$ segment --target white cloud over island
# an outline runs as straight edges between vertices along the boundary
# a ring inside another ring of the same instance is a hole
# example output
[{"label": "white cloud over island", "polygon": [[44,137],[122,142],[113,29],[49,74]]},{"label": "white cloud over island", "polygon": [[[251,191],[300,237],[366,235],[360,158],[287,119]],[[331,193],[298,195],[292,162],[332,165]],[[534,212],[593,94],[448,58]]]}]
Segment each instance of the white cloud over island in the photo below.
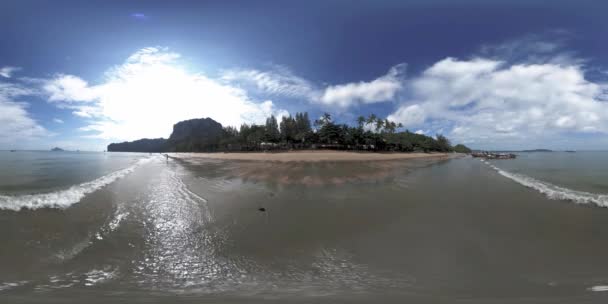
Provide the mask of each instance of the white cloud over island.
[{"label": "white cloud over island", "polygon": [[[585,77],[584,60],[576,58],[570,53],[550,53],[560,47],[558,43],[541,43],[533,37],[495,47],[499,54],[506,56],[506,60],[488,54],[489,47],[484,47],[486,55],[467,59],[447,58],[440,60],[413,77],[404,78],[405,64],[396,65],[385,75],[372,80],[335,85],[319,86],[292,73],[281,73],[252,70],[238,72],[232,71],[228,80],[255,84],[257,88],[275,94],[306,99],[313,105],[336,106],[343,109],[362,104],[393,102],[397,106],[387,119],[402,123],[409,129],[425,129],[428,133],[443,132],[455,141],[496,147],[502,144],[515,142],[528,143],[534,140],[553,140],[564,134],[608,134],[608,86],[605,82],[591,81]],[[523,49],[525,54],[517,55],[518,49]]]},{"label": "white cloud over island", "polygon": [[403,80],[406,64],[400,64],[391,68],[387,74],[371,81],[367,82],[359,82],[337,85],[329,86],[324,89],[319,102],[330,105],[337,105],[343,107],[347,107],[356,104],[368,104],[389,101],[394,99],[398,91],[403,88],[404,78]]},{"label": "white cloud over island", "polygon": [[[605,139],[603,143],[608,144],[608,83],[586,77],[585,62],[569,53],[550,56],[560,46],[556,44],[536,44],[523,50],[528,57],[517,54],[517,49],[530,43],[526,41],[496,48],[498,56],[484,52],[469,59],[445,58],[410,76],[405,76],[406,64],[396,64],[387,73],[371,79],[338,84],[324,84],[299,76],[287,67],[274,65],[269,70],[249,69],[224,70],[215,78],[188,70],[180,55],[163,48],[144,48],[134,53],[122,63],[107,70],[100,82],[94,84],[76,75],[58,74],[50,78],[11,78],[15,68],[4,68],[0,85],[0,141],[5,142],[24,137],[43,137],[52,134],[31,117],[29,104],[21,99],[28,97],[43,98],[60,109],[68,110],[85,124],[80,130],[80,136],[116,141],[169,136],[173,123],[191,118],[210,117],[225,125],[237,126],[243,123],[262,123],[271,113],[277,116],[288,115],[289,103],[282,103],[282,109],[270,99],[277,97],[304,101],[311,110],[346,112],[361,105],[385,103],[384,108],[393,108],[386,118],[403,124],[406,128],[427,134],[443,133],[455,142],[460,142],[483,148],[512,147],[539,142],[568,144],[568,140],[590,135]],[[47,118],[58,124],[64,123],[60,116]],[[349,113],[350,116],[370,113]],[[543,55],[533,55],[531,49]]]},{"label": "white cloud over island", "polygon": [[122,64],[107,70],[103,83],[92,85],[74,75],[59,75],[45,83],[44,89],[49,96],[49,101],[61,108],[73,109],[73,114],[88,119],[90,123],[80,130],[92,132],[90,136],[106,139],[130,140],[147,137],[167,137],[171,132],[173,123],[183,120],[204,117],[211,117],[223,124],[237,126],[243,123],[262,123],[267,116],[274,114],[278,116],[286,115],[286,111],[279,109],[269,100],[257,102],[251,99],[244,90],[224,84],[199,73],[191,73],[181,66],[179,61],[180,55],[157,48],[146,48],[135,53]]},{"label": "white cloud over island", "polygon": [[594,133],[608,133],[608,103],[601,97],[606,88],[605,84],[591,82],[585,78],[583,69],[579,66],[547,63],[541,64],[510,64],[500,61],[480,58],[465,60],[447,58],[436,63],[427,69],[419,76],[410,80],[407,87],[411,95],[388,118],[412,127],[420,126],[433,121],[442,121],[451,126],[450,137],[457,141],[472,142],[495,143],[507,140],[511,142],[529,140],[535,138],[545,138],[565,132]]},{"label": "white cloud over island", "polygon": [[342,84],[323,86],[317,85],[313,82],[298,76],[285,67],[279,66],[267,71],[252,69],[235,69],[224,71],[221,79],[229,83],[251,85],[257,90],[270,94],[303,99],[315,104],[345,108],[360,104],[369,104],[390,101],[394,99],[398,91],[403,88],[406,64],[398,64],[390,69],[388,73],[370,81],[362,81]]}]

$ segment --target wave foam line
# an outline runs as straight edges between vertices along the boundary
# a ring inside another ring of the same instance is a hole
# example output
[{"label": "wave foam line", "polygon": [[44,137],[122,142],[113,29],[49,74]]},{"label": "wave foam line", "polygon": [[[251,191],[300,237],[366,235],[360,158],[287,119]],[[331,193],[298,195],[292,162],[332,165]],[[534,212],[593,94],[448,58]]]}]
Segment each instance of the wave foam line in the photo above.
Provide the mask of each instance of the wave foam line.
[{"label": "wave foam line", "polygon": [[608,207],[608,195],[604,194],[598,194],[574,190],[552,184],[547,182],[541,181],[525,175],[505,171],[488,163],[488,165],[502,175],[526,187],[534,189],[543,194],[550,199],[557,200],[564,200],[571,201],[578,204],[594,204],[601,207]]},{"label": "wave foam line", "polygon": [[136,164],[129,167],[108,174],[92,181],[73,186],[67,189],[48,193],[32,194],[16,196],[10,196],[0,195],[0,209],[16,211],[23,209],[29,209],[33,210],[41,208],[55,208],[64,209],[78,202],[87,195],[113,182],[118,179],[123,177],[132,172],[140,165],[149,161],[149,158],[139,160]]}]

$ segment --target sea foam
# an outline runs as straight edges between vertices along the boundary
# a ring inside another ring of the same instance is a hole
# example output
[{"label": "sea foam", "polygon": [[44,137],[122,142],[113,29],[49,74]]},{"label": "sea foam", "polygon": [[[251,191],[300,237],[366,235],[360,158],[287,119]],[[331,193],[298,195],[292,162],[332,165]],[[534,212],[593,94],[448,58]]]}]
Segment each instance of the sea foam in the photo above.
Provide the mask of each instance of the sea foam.
[{"label": "sea foam", "polygon": [[608,291],[608,286],[600,285],[596,286],[589,287],[588,290],[596,292],[601,292]]},{"label": "sea foam", "polygon": [[150,161],[150,157],[140,160],[132,166],[116,171],[91,181],[76,185],[66,189],[48,193],[32,194],[13,196],[0,195],[0,209],[16,211],[23,209],[29,209],[33,210],[41,208],[55,208],[64,209],[78,202],[87,195],[121,178],[134,171],[138,166]]},{"label": "sea foam", "polygon": [[565,200],[580,204],[594,204],[601,207],[608,207],[608,194],[599,194],[580,191],[565,188],[521,174],[509,172],[501,169],[489,163],[486,163],[492,168],[502,175],[524,186],[538,191],[550,199],[557,200]]}]

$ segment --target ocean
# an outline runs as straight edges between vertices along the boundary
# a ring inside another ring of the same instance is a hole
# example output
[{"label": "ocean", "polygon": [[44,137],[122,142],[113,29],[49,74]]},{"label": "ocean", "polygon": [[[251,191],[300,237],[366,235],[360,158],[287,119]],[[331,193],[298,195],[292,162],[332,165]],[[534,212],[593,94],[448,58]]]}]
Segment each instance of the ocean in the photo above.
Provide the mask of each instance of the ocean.
[{"label": "ocean", "polygon": [[0,152],[0,303],[82,303],[218,302],[379,303],[605,303],[608,299],[608,208],[608,152],[587,152],[519,153],[517,160],[482,160],[467,157],[450,159],[365,162],[276,163],[245,161],[202,160],[192,163],[155,154],[62,152],[6,152]]}]

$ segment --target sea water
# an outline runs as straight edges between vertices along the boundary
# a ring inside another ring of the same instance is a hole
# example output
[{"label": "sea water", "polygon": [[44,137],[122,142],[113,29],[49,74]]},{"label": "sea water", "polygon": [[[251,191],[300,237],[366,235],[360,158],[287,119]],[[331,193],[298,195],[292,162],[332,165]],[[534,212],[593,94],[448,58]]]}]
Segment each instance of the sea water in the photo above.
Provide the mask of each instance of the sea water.
[{"label": "sea water", "polygon": [[192,163],[146,154],[19,152],[7,152],[1,156],[0,219],[0,298],[10,302],[60,303],[155,302],[296,302],[537,303],[604,303],[608,298],[608,231],[606,227],[608,208],[604,208],[606,155],[602,152],[520,154],[516,160],[483,161],[468,157],[440,161],[420,160],[377,162],[264,163],[260,162],[207,160]]}]

